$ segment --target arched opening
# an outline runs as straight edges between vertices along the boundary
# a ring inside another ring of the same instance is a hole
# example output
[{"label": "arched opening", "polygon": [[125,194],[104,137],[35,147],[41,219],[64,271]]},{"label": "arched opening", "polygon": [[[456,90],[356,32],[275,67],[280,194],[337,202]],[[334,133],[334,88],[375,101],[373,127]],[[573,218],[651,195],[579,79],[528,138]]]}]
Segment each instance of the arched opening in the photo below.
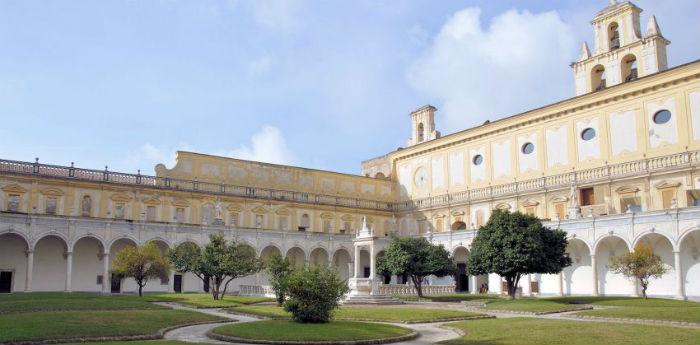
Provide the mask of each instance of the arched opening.
[{"label": "arched opening", "polygon": [[333,265],[337,271],[340,277],[345,280],[349,279],[350,275],[350,265],[352,261],[351,257],[348,251],[344,249],[337,249],[333,256]]},{"label": "arched opening", "polygon": [[620,48],[620,42],[619,27],[617,23],[616,22],[612,22],[608,27],[608,32],[609,50],[612,50]]},{"label": "arched opening", "polygon": [[563,293],[569,295],[581,295],[592,294],[593,290],[592,278],[592,270],[590,252],[588,245],[583,241],[579,239],[569,239],[566,251],[567,255],[571,258],[572,262],[571,266],[566,267],[562,272],[564,282]]},{"label": "arched opening", "polygon": [[467,226],[465,222],[461,221],[456,221],[451,225],[451,229],[454,230],[466,230],[467,228]]},{"label": "arched opening", "polygon": [[260,256],[261,260],[265,261],[269,260],[272,256],[277,255],[281,256],[282,254],[279,248],[273,245],[268,245],[260,252]]},{"label": "arched opening", "polygon": [[668,272],[661,277],[657,279],[652,278],[648,287],[647,294],[661,296],[674,296],[676,289],[676,273],[673,250],[673,246],[670,240],[666,237],[657,233],[648,233],[639,238],[635,246],[642,244],[651,247],[654,253],[660,257],[665,267],[668,268]]},{"label": "arched opening", "polygon": [[605,68],[601,65],[597,65],[592,69],[591,80],[591,89],[594,91],[598,91],[602,90],[606,88],[606,79]]},{"label": "arched opening", "polygon": [[681,266],[683,270],[682,274],[684,287],[685,295],[689,297],[700,297],[700,284],[697,282],[700,281],[700,230],[695,230],[682,237],[680,245],[680,252]]},{"label": "arched opening", "polygon": [[34,250],[34,263],[32,279],[32,291],[62,291],[66,288],[67,268],[67,255],[68,245],[61,237],[50,235],[41,238],[35,245]]},{"label": "arched opening", "polygon": [[305,265],[306,257],[305,253],[301,248],[297,247],[293,247],[287,251],[286,257],[288,258],[295,267],[302,267]]},{"label": "arched opening", "polygon": [[598,243],[595,250],[598,287],[599,294],[604,295],[632,295],[635,291],[635,284],[623,275],[614,273],[609,269],[609,265],[613,257],[618,257],[629,252],[629,248],[626,242],[617,236],[607,236]]},{"label": "arched opening", "polygon": [[386,179],[386,176],[381,172],[379,172],[375,174],[375,178],[380,179]]},{"label": "arched opening", "polygon": [[[377,278],[380,278],[383,284],[391,284],[392,282],[392,275],[390,274],[383,274],[377,270],[375,270]],[[383,251],[378,252],[375,257],[375,265],[379,260],[379,259],[385,255],[385,251],[381,250]]]},{"label": "arched opening", "polygon": [[626,56],[621,60],[621,65],[622,79],[626,82],[638,79],[638,75],[637,60],[635,55],[630,54]]},{"label": "arched opening", "polygon": [[120,238],[112,243],[110,247],[109,264],[109,269],[110,277],[106,277],[106,278],[110,284],[110,292],[112,293],[131,292],[136,291],[138,287],[132,278],[126,278],[126,279],[113,271],[114,261],[119,253],[125,248],[129,246],[137,246],[137,243],[128,238]]},{"label": "arched opening", "polygon": [[423,123],[419,123],[417,127],[417,133],[416,137],[418,142],[423,142],[425,137],[424,132],[424,127]]},{"label": "arched opening", "polygon": [[329,264],[329,256],[326,250],[322,248],[316,248],[310,252],[310,264],[316,266],[326,266],[326,268]]},{"label": "arched opening", "polygon": [[359,269],[360,267],[360,272],[358,272],[357,276],[363,278],[369,278],[370,276],[370,256],[368,251],[364,249],[360,249],[360,264]]},{"label": "arched opening", "polygon": [[[156,291],[160,292],[164,291],[168,291],[170,284],[174,284],[170,280],[170,276],[166,279],[149,279],[145,287],[144,286],[144,291]],[[164,257],[166,257],[170,247],[168,243],[161,239],[154,239],[147,242],[155,243],[159,250],[160,254]]]},{"label": "arched opening", "polygon": [[73,291],[92,291],[97,292],[102,291],[104,280],[104,265],[103,261],[104,247],[101,241],[97,238],[91,236],[87,236],[81,238],[73,244],[72,272],[71,283]]},{"label": "arched opening", "polygon": [[9,233],[0,234],[0,293],[6,293],[25,290],[27,267],[27,253],[29,245],[25,238],[17,234]]},{"label": "arched opening", "polygon": [[455,249],[453,253],[453,260],[456,264],[457,270],[455,273],[455,292],[465,292],[469,291],[474,287],[470,287],[469,280],[469,276],[467,273],[467,262],[469,255],[469,251],[464,247],[459,246]]}]

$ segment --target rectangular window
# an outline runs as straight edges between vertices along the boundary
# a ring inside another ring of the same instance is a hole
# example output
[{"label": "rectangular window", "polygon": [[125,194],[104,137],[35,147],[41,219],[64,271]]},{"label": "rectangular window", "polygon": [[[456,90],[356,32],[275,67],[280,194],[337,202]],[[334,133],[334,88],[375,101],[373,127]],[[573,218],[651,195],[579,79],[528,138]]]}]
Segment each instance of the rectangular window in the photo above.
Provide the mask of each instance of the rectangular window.
[{"label": "rectangular window", "polygon": [[259,229],[263,227],[263,215],[256,215],[256,220],[255,227]]},{"label": "rectangular window", "polygon": [[279,222],[278,227],[279,225],[279,230],[287,230],[287,216],[280,216],[279,218]]},{"label": "rectangular window", "polygon": [[103,275],[97,275],[96,280],[96,285],[102,285],[103,283]]},{"label": "rectangular window", "polygon": [[233,212],[235,213],[231,213],[230,218],[230,225],[235,227],[238,226],[239,222],[238,217],[239,217],[237,212]]},{"label": "rectangular window", "polygon": [[591,188],[583,188],[580,190],[580,194],[581,198],[580,203],[581,206],[587,206],[595,204],[595,197],[594,190],[591,186]]},{"label": "rectangular window", "polygon": [[160,284],[163,285],[168,285],[169,283],[169,277],[165,277],[160,279]]},{"label": "rectangular window", "polygon": [[326,220],[323,221],[323,231],[326,233],[331,233],[332,231],[332,226],[331,221],[326,219]]},{"label": "rectangular window", "polygon": [[662,208],[664,209],[668,209],[673,207],[674,202],[675,198],[675,190],[673,189],[669,189],[661,191],[662,204]]},{"label": "rectangular window", "polygon": [[114,212],[114,218],[119,219],[124,219],[125,217],[125,204],[123,203],[118,203],[115,205]]},{"label": "rectangular window", "polygon": [[181,207],[177,207],[175,213],[175,218],[178,223],[184,223],[185,221],[185,208]]},{"label": "rectangular window", "polygon": [[555,209],[555,212],[557,219],[562,220],[566,218],[566,204],[564,203],[558,203],[554,205]]},{"label": "rectangular window", "polygon": [[525,207],[525,214],[532,216],[535,216],[536,214],[536,207],[534,206],[528,206],[530,207]]},{"label": "rectangular window", "polygon": [[57,198],[53,197],[48,197],[45,201],[45,213],[47,214],[54,215],[56,214],[57,206]]},{"label": "rectangular window", "polygon": [[7,207],[7,211],[12,212],[19,212],[20,207],[20,196],[16,194],[10,194],[8,197]]},{"label": "rectangular window", "polygon": [[343,230],[342,228],[341,233],[351,233],[351,227],[352,229],[351,222],[347,221],[346,220],[343,224]]},{"label": "rectangular window", "polygon": [[642,208],[641,207],[641,198],[639,197],[629,196],[631,197],[620,197],[620,209],[622,213],[636,213],[641,212]]},{"label": "rectangular window", "polygon": [[150,222],[152,222],[156,221],[156,206],[147,206],[146,211],[146,220]]}]

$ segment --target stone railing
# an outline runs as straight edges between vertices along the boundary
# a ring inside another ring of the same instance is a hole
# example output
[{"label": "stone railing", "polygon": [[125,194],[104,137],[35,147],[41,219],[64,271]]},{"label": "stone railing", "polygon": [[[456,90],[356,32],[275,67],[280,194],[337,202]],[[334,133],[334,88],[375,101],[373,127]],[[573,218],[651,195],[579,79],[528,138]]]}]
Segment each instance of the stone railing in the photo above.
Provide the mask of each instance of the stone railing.
[{"label": "stone railing", "polygon": [[474,189],[448,194],[416,199],[395,203],[392,208],[396,211],[402,211],[449,205],[455,203],[468,203],[485,201],[497,197],[502,197],[549,189],[566,188],[573,184],[584,184],[631,176],[678,169],[698,165],[700,161],[700,151],[690,151],[670,155],[604,166],[561,174]]},{"label": "stone railing", "polygon": [[242,186],[220,183],[211,183],[192,180],[185,180],[144,175],[140,174],[130,174],[108,171],[106,167],[104,171],[78,168],[71,165],[70,167],[27,162],[4,160],[0,160],[0,173],[23,175],[32,175],[44,177],[129,185],[138,185],[150,188],[177,190],[192,192],[201,192],[214,194],[238,196],[250,198],[269,199],[305,203],[347,207],[352,208],[390,211],[393,205],[389,202],[347,197],[294,191]]},{"label": "stone railing", "polygon": [[[380,294],[385,295],[416,295],[417,293],[415,288],[413,285],[395,284],[383,284],[379,286]],[[423,295],[433,295],[450,294],[455,292],[455,285],[422,285]]]},{"label": "stone railing", "polygon": [[261,285],[240,285],[240,289],[239,294],[245,296],[258,296],[271,297],[275,297],[274,291],[271,286]]}]

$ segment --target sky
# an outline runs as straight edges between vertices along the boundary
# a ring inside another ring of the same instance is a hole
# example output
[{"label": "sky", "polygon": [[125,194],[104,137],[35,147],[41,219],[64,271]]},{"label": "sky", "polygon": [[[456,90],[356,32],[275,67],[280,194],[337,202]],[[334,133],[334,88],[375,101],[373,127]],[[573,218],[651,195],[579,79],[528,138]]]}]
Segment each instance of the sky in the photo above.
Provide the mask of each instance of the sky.
[{"label": "sky", "polygon": [[[158,162],[173,167],[176,149],[359,174],[361,162],[405,146],[410,134],[410,111],[429,103],[438,108],[435,125],[444,135],[574,96],[573,77],[569,64],[578,57],[582,40],[591,43],[593,32],[590,21],[595,13],[607,5],[608,0],[391,1],[213,0],[64,1],[0,0],[0,158],[49,163],[125,172],[151,174]],[[700,0],[639,0],[634,2],[642,9],[642,33],[650,16],[655,14],[663,35],[672,42],[668,49],[670,67],[700,59]]]}]

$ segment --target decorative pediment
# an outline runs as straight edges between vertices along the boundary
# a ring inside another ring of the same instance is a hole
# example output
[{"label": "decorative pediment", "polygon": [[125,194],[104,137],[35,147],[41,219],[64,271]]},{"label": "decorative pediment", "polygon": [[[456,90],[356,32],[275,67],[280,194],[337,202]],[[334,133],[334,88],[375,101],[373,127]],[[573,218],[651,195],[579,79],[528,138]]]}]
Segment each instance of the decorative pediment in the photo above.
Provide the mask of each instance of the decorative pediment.
[{"label": "decorative pediment", "polygon": [[504,202],[497,204],[495,207],[495,209],[504,210],[510,210],[512,207],[509,203],[505,202]]},{"label": "decorative pediment", "polygon": [[190,205],[189,201],[188,201],[185,199],[175,199],[173,202],[173,206],[178,207],[189,207]]},{"label": "decorative pediment", "polygon": [[446,217],[444,216],[446,215],[439,213],[435,213],[437,214],[433,214],[432,217],[434,219],[438,219]]},{"label": "decorative pediment", "polygon": [[354,221],[354,217],[353,216],[349,214],[346,214],[341,217],[342,222],[343,221],[347,221],[351,222]]},{"label": "decorative pediment", "polygon": [[288,208],[280,207],[282,208],[279,208],[274,212],[278,215],[284,215],[284,216],[292,214]]},{"label": "decorative pediment", "polygon": [[463,210],[453,210],[451,213],[452,216],[463,216],[465,213],[465,211]]},{"label": "decorative pediment", "polygon": [[335,218],[334,214],[327,212],[325,212],[320,215],[320,218],[325,219],[333,219]]},{"label": "decorative pediment", "polygon": [[157,197],[159,196],[151,196],[144,199],[143,203],[147,205],[156,206],[161,204],[161,200]]},{"label": "decorative pediment", "polygon": [[242,207],[238,204],[231,203],[227,208],[228,211],[233,212],[241,212],[243,209],[243,207]]},{"label": "decorative pediment", "polygon": [[419,221],[423,221],[428,219],[427,218],[425,215],[421,214],[414,214],[414,219]]},{"label": "decorative pediment", "polygon": [[41,189],[41,194],[48,196],[59,197],[64,195],[64,192],[61,190],[57,188],[51,187],[49,187],[42,190]]},{"label": "decorative pediment", "polygon": [[524,207],[531,207],[539,205],[539,201],[538,201],[534,199],[527,199],[520,204]]},{"label": "decorative pediment", "polygon": [[569,200],[569,198],[567,196],[563,195],[560,195],[553,197],[551,200],[552,203],[559,203],[568,202]]},{"label": "decorative pediment", "polygon": [[263,206],[258,206],[254,208],[251,211],[256,214],[264,214],[268,212],[268,210]]},{"label": "decorative pediment", "polygon": [[120,202],[129,202],[131,199],[131,197],[123,193],[116,193],[111,196],[111,200],[113,201]]},{"label": "decorative pediment", "polygon": [[12,184],[2,187],[2,190],[9,193],[15,193],[22,194],[27,192],[27,190],[23,187],[17,184]]},{"label": "decorative pediment", "polygon": [[620,194],[624,194],[635,193],[639,191],[640,190],[638,187],[634,186],[621,186],[617,188],[616,187],[615,191]]},{"label": "decorative pediment", "polygon": [[680,186],[681,184],[680,182],[674,181],[670,181],[664,180],[654,185],[654,187],[658,189],[675,188]]}]

